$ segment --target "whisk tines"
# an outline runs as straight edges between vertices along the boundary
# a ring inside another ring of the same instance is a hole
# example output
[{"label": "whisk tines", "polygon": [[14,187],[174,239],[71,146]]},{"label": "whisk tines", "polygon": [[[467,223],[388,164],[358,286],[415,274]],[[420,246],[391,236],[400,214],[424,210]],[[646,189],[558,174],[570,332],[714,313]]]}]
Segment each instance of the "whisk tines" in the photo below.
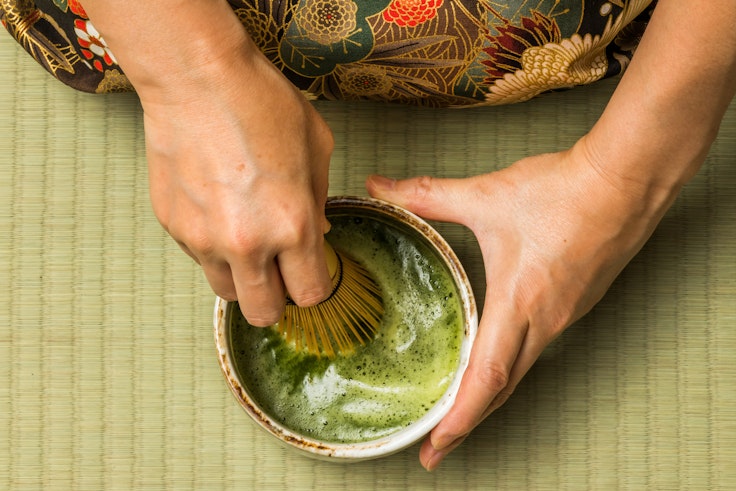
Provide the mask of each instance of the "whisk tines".
[{"label": "whisk tines", "polygon": [[332,293],[326,300],[314,306],[301,308],[288,298],[284,313],[278,324],[279,329],[288,342],[292,342],[297,350],[305,350],[318,356],[324,355],[331,358],[339,353],[346,354],[353,352],[357,344],[364,345],[376,335],[383,313],[383,305],[380,287],[369,272],[360,264],[342,252],[338,253],[325,242],[325,249],[333,285]]}]

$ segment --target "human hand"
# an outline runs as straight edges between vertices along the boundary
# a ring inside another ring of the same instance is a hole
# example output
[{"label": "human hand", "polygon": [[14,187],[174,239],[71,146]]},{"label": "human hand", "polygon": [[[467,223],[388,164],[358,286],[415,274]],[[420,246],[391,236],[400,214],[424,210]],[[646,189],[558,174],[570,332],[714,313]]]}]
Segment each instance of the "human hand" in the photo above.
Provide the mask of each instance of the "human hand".
[{"label": "human hand", "polygon": [[228,300],[237,300],[244,315],[252,325],[272,325],[280,317],[285,301],[285,288],[297,305],[313,305],[329,294],[331,286],[323,251],[323,235],[329,227],[323,214],[328,185],[327,176],[333,141],[330,129],[303,95],[256,49],[250,49],[240,56],[230,56],[225,63],[193,68],[175,87],[150,89],[138,88],[143,108],[152,205],[158,220],[185,252],[201,265],[214,293]]},{"label": "human hand", "polygon": [[505,402],[546,346],[572,323],[590,310],[605,293],[615,278],[646,241],[674,198],[674,190],[645,193],[602,171],[591,158],[583,140],[569,151],[526,158],[501,171],[465,179],[440,179],[424,177],[395,181],[376,176],[368,178],[367,187],[372,196],[396,203],[428,219],[460,223],[468,227],[478,239],[484,260],[487,288],[482,317],[468,367],[452,409],[431,433],[420,449],[420,460],[425,468],[432,471],[450,451],[456,448],[481,421]]}]

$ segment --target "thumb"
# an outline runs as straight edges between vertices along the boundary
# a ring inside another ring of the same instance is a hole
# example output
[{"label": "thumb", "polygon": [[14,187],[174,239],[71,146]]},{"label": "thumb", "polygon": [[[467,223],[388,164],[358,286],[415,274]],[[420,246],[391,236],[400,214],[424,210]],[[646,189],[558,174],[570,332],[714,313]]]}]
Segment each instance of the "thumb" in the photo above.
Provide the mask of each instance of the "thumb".
[{"label": "thumb", "polygon": [[418,215],[431,220],[462,223],[467,214],[467,204],[463,198],[463,180],[435,178],[427,176],[416,177],[402,180],[394,180],[378,175],[372,175],[367,178],[366,187],[372,197],[396,204]]}]

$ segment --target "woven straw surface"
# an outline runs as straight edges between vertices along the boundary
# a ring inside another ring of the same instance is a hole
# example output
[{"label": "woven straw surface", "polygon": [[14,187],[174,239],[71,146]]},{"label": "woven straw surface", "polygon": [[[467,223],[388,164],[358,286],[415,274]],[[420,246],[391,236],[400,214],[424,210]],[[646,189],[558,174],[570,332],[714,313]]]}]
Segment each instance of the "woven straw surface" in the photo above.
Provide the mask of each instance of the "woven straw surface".
[{"label": "woven straw surface", "polygon": [[[603,301],[548,349],[508,403],[474,433],[434,474],[426,473],[417,463],[417,447],[379,461],[348,465],[318,462],[287,451],[254,426],[227,390],[216,361],[211,322],[214,297],[198,267],[164,234],[149,208],[140,107],[133,95],[92,96],[76,93],[53,80],[6,35],[0,36],[0,229],[0,343],[0,489],[203,489],[455,490],[466,489],[734,489],[736,481],[736,107],[731,107],[704,169],[686,189],[645,248],[617,280]],[[425,174],[461,177],[500,168],[525,155],[564,148],[586,131],[600,113],[614,85],[607,82],[513,107],[481,110],[428,110],[369,104],[318,104],[334,131],[337,143],[331,174],[331,194],[364,194],[363,179],[377,171],[396,177]],[[479,298],[484,294],[482,264],[473,236],[459,226],[439,225],[468,268]]]}]

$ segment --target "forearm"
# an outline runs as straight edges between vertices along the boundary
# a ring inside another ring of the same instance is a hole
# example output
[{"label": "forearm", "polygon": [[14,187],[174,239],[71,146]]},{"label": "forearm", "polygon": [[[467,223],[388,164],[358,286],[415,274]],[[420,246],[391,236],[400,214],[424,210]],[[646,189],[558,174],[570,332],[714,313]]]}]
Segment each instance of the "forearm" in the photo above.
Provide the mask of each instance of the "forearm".
[{"label": "forearm", "polygon": [[223,0],[158,0],[150,2],[122,2],[114,0],[87,0],[83,3],[90,18],[105,39],[140,96],[156,99],[169,95],[169,88],[176,87],[178,96],[186,92],[187,84],[194,85],[212,83],[197,78],[213,75],[224,80],[229,70],[235,70],[240,60],[246,60],[256,49],[228,4]]},{"label": "forearm", "polygon": [[736,20],[736,3],[732,0],[711,0],[707,2],[693,2],[686,0],[660,0],[635,56],[599,121],[586,138],[586,145],[592,159],[604,174],[633,192],[651,193],[658,189],[671,196],[696,173],[703,161],[717,133],[720,122],[736,91],[736,31],[733,27]]}]

